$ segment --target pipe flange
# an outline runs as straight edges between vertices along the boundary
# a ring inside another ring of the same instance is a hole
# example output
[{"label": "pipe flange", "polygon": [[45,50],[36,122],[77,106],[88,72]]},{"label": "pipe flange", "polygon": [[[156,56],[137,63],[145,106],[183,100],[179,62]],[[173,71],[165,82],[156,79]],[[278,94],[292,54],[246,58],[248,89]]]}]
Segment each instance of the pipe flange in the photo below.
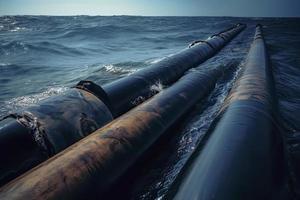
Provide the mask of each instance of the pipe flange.
[{"label": "pipe flange", "polygon": [[212,44],[211,45],[208,41],[202,40],[195,40],[197,41],[193,41],[189,46],[189,48],[190,48],[199,43],[204,43],[211,47],[213,49],[215,49]]},{"label": "pipe flange", "polygon": [[100,86],[91,81],[87,80],[82,80],[75,86],[73,87],[75,88],[83,90],[88,92],[94,95],[102,101],[109,109],[114,116],[114,111],[113,106],[112,106],[108,96],[104,89]]}]

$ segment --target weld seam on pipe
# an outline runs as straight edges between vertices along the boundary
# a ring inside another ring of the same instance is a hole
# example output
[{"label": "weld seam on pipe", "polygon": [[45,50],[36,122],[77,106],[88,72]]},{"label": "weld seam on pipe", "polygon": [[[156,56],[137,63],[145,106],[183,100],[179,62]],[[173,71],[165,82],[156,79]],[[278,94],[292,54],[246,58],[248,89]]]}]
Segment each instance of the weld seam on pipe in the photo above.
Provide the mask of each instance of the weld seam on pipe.
[{"label": "weld seam on pipe", "polygon": [[74,88],[78,89],[83,90],[92,94],[95,96],[105,104],[109,109],[112,115],[114,116],[115,111],[113,110],[113,106],[112,106],[110,101],[109,100],[107,93],[104,91],[102,87],[98,85],[91,81],[86,80],[82,80],[84,81],[81,81],[72,88]]}]

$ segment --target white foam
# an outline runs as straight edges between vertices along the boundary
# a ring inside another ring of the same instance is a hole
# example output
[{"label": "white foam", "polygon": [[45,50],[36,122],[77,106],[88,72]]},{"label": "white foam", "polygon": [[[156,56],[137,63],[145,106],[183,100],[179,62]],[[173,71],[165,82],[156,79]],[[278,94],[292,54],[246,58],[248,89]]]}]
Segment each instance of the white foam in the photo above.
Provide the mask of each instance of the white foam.
[{"label": "white foam", "polygon": [[160,81],[156,82],[155,84],[151,85],[149,89],[150,89],[150,95],[148,97],[140,96],[133,100],[131,103],[136,106],[142,103],[152,96],[160,92],[164,89],[164,87]]},{"label": "white foam", "polygon": [[0,67],[5,67],[11,65],[10,63],[0,63]]},{"label": "white foam", "polygon": [[23,27],[16,27],[12,29],[11,28],[10,32],[17,32],[25,30],[27,30],[27,28]]},{"label": "white foam", "polygon": [[20,109],[22,109],[33,105],[41,101],[42,100],[54,95],[60,94],[64,92],[69,88],[66,87],[53,87],[46,89],[44,92],[36,94],[23,96],[17,97],[10,100],[4,102],[4,106],[8,112],[14,112]]},{"label": "white foam", "polygon": [[150,87],[150,90],[155,93],[161,92],[164,88],[164,87],[160,81],[157,82]]},{"label": "white foam", "polygon": [[127,74],[128,75],[129,75],[137,71],[139,69],[132,68],[128,69],[126,68],[118,67],[112,64],[107,64],[109,65],[104,65],[103,67],[105,71],[118,74],[123,73]]}]

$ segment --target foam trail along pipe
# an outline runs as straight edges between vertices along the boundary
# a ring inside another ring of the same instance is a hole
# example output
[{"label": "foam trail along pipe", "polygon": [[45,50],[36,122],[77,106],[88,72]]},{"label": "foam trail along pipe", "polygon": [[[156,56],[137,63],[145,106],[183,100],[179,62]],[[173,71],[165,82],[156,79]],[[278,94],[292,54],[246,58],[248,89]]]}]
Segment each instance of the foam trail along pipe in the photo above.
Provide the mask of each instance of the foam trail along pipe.
[{"label": "foam trail along pipe", "polygon": [[275,123],[273,110],[275,110],[272,72],[268,60],[268,56],[262,32],[262,28],[259,24],[256,28],[255,37],[246,60],[246,62],[241,75],[233,87],[222,108],[216,123],[204,147],[197,152],[192,161],[185,171],[185,174],[177,186],[177,191],[172,196],[176,199],[197,199],[201,200],[220,199],[228,200],[251,199],[287,199],[287,187],[284,169],[284,156],[282,143],[279,131],[279,127]]},{"label": "foam trail along pipe", "polygon": [[0,189],[0,199],[80,199],[80,197],[86,197],[90,194],[94,197],[100,197],[103,192],[107,191],[116,180],[125,173],[127,169],[133,165],[153,143],[157,141],[164,132],[172,125],[197,102],[206,96],[214,87],[217,80],[224,72],[225,68],[219,67],[205,71],[194,70],[181,78],[181,79],[149,100],[138,106],[65,150],[59,154],[46,161],[22,176],[19,177]]},{"label": "foam trail along pipe", "polygon": [[215,54],[227,43],[240,32],[245,28],[245,25],[237,24],[227,30],[213,36],[205,41],[197,43],[179,53],[165,59],[147,68],[109,84],[101,87],[89,81],[82,81],[74,88],[61,95],[49,98],[42,102],[19,113],[12,115],[13,119],[6,119],[0,129],[0,185],[2,185],[43,161],[54,155],[112,120],[116,117],[124,113],[136,105],[135,103],[138,98],[146,99],[155,94],[150,88],[155,83],[160,82],[165,85],[169,85],[178,79],[189,69],[195,67]]}]

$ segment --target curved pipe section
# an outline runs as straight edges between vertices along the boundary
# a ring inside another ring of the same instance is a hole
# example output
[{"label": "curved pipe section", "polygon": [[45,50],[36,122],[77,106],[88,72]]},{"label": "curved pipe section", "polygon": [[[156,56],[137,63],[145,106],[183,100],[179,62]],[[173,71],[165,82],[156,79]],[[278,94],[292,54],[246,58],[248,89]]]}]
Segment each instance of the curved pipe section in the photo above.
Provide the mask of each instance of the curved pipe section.
[{"label": "curved pipe section", "polygon": [[228,199],[232,200],[245,199],[284,199],[286,185],[284,176],[282,142],[280,139],[279,129],[274,122],[274,97],[273,92],[272,72],[268,62],[268,57],[260,24],[256,28],[255,37],[247,58],[243,71],[241,75],[235,84],[222,109],[217,122],[210,136],[202,150],[198,149],[197,154],[193,161],[186,171],[186,175],[177,186],[177,191],[175,194],[175,199],[199,199],[203,200],[214,199]]},{"label": "curved pipe section", "polygon": [[[0,186],[41,162],[52,156],[104,125],[113,120],[113,118],[122,114],[135,106],[133,103],[135,99],[142,96],[146,99],[153,95],[153,91],[149,90],[152,85],[159,81],[164,84],[170,84],[178,79],[190,68],[195,67],[213,55],[241,31],[246,27],[243,25],[239,24],[210,38],[204,43],[200,43],[175,55],[134,74],[104,86],[103,88],[89,81],[81,81],[76,87],[65,94],[48,99],[14,116],[15,120],[10,119],[4,127],[0,128]],[[225,35],[226,39],[222,39],[221,35]]]},{"label": "curved pipe section", "polygon": [[205,73],[198,71],[194,71],[186,75],[173,85],[158,94],[148,101],[136,107],[67,149],[61,153],[38,166],[22,176],[16,179],[0,189],[0,199],[78,199],[83,196],[87,197],[90,194],[95,195],[96,190],[99,197],[138,159],[163,133],[198,101],[209,93],[214,87],[217,80],[223,73],[224,69],[219,68],[210,70]]}]

